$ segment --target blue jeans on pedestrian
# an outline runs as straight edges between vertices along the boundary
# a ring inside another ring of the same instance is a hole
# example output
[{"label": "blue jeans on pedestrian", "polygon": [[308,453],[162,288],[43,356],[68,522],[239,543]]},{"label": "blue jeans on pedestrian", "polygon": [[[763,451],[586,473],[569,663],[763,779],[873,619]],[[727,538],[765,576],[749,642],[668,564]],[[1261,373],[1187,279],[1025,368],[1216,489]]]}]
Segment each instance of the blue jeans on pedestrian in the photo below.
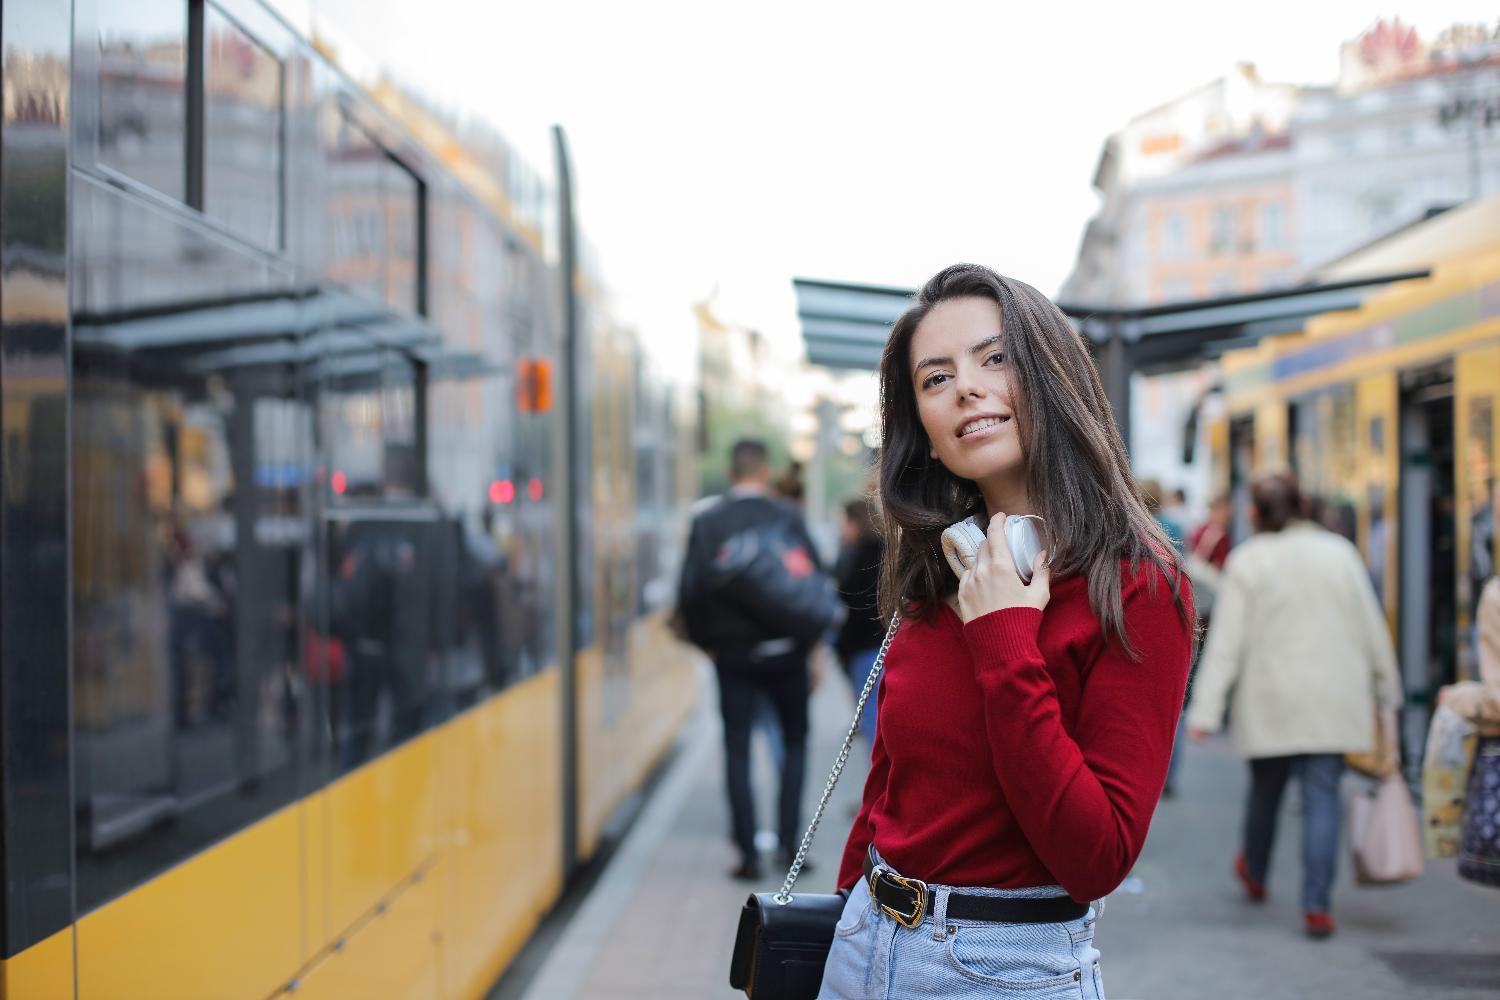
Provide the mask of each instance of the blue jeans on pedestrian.
[{"label": "blue jeans on pedestrian", "polygon": [[[901,1000],[987,998],[998,1000],[1104,1000],[1097,951],[1092,945],[1096,915],[1093,909],[1076,921],[1027,924],[952,919],[946,913],[951,886],[930,885],[930,911],[915,928],[908,928],[876,907],[864,881],[855,884],[837,926],[818,997],[822,1000]],[[1016,898],[1033,898],[1065,895],[1059,886],[1009,890],[964,888],[963,893]]]},{"label": "blue jeans on pedestrian", "polygon": [[[852,653],[847,660],[846,667],[853,690],[856,701],[863,689],[878,657],[879,647]],[[877,723],[877,692],[872,692],[864,707],[859,720],[859,731],[873,745]]]},{"label": "blue jeans on pedestrian", "polygon": [[1306,754],[1250,759],[1252,779],[1244,827],[1244,852],[1251,879],[1262,884],[1266,881],[1282,796],[1289,778],[1295,776],[1302,790],[1302,851],[1303,869],[1302,904],[1304,911],[1330,913],[1331,889],[1335,878],[1342,812],[1339,787],[1344,764],[1342,754]]}]

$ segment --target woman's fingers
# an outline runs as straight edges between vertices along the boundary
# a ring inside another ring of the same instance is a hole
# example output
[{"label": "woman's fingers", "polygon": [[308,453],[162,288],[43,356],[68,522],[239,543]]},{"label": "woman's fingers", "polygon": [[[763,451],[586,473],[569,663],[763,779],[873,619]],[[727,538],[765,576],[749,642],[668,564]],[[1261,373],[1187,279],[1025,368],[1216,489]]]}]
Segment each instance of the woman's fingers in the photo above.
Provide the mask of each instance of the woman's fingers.
[{"label": "woman's fingers", "polygon": [[1033,561],[1032,568],[1032,576],[1029,586],[1032,590],[1037,591],[1037,598],[1041,601],[1043,606],[1050,598],[1050,568],[1046,551],[1041,549]]},{"label": "woman's fingers", "polygon": [[1018,577],[1004,530],[1006,515],[1003,511],[997,511],[990,519],[987,527],[985,548],[993,566],[1001,567],[1001,572],[1007,571]]}]

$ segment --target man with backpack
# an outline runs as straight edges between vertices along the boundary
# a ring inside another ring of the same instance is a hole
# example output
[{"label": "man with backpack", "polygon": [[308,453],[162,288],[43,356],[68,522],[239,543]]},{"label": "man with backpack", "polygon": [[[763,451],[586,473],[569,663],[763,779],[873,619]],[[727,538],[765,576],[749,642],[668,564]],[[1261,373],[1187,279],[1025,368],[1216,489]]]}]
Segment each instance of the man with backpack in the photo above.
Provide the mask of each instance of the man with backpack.
[{"label": "man with backpack", "polygon": [[761,877],[751,781],[750,739],[757,698],[763,695],[774,708],[783,738],[777,830],[781,860],[789,861],[798,843],[808,724],[808,655],[819,634],[836,623],[839,606],[836,587],[821,566],[803,520],[794,508],[771,495],[769,454],[764,442],[745,438],[732,447],[729,491],[693,518],[679,587],[679,611],[688,639],[710,656],[716,667],[724,732],[727,788],[734,841],[741,859],[730,875],[751,881]]}]

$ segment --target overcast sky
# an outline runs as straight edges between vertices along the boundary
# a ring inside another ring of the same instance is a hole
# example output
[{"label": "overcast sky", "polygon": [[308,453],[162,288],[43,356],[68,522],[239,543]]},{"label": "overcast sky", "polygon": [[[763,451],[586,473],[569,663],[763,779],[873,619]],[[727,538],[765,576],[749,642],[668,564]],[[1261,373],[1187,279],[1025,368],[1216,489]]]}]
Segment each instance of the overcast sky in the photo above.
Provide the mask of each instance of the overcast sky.
[{"label": "overcast sky", "polygon": [[560,0],[477,3],[466,0],[312,0],[319,18],[344,21],[379,61],[450,109],[484,116],[536,159],[548,155],[547,127],[556,120],[568,128],[580,191],[581,219],[624,306],[658,345],[691,329],[685,305],[719,288],[720,311],[790,344],[797,332],[789,279],[797,275],[911,286],[956,259],[983,262],[1055,294],[1070,269],[1084,225],[1098,204],[1090,180],[1103,139],[1133,116],[1250,60],[1273,81],[1332,82],[1340,44],[1382,16],[1399,14],[1429,37],[1454,20],[1495,24],[1494,4],[1425,0],[1395,11],[1348,0],[1214,4],[1191,2],[1116,4],[745,0]]}]

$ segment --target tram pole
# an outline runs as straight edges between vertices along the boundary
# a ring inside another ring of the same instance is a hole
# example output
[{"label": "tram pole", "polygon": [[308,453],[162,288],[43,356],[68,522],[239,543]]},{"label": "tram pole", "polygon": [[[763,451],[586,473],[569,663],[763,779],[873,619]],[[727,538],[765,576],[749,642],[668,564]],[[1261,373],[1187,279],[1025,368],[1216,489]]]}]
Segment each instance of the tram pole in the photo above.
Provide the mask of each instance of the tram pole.
[{"label": "tram pole", "polygon": [[575,509],[578,493],[577,379],[578,305],[575,287],[577,254],[570,158],[562,125],[553,125],[558,185],[560,295],[562,303],[562,325],[559,355],[559,417],[556,434],[561,440],[555,454],[562,456],[554,494],[560,514],[561,571],[559,578],[557,637],[561,672],[562,834],[562,865],[565,880],[578,867],[578,705],[576,616],[578,605],[578,518]]}]

